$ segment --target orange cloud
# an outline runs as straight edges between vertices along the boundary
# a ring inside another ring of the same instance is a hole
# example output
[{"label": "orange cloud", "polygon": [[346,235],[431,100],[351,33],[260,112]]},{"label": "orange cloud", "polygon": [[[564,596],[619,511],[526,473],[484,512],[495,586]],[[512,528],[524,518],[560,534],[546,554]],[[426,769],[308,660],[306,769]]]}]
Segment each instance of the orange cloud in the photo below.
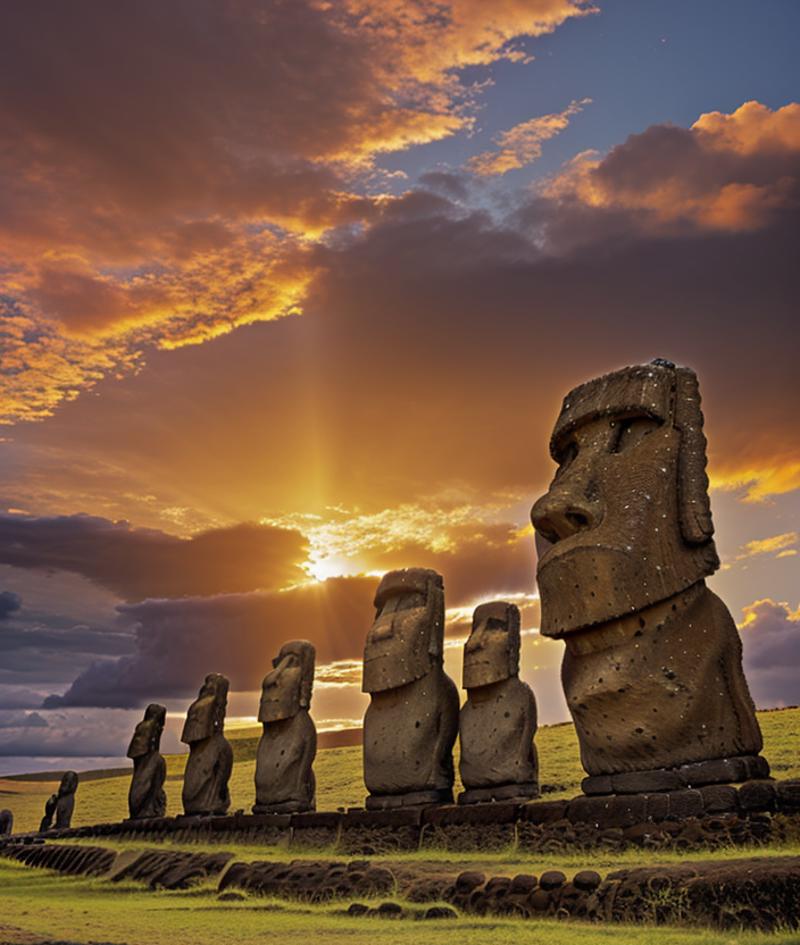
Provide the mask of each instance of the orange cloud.
[{"label": "orange cloud", "polygon": [[800,488],[800,462],[790,455],[781,461],[761,466],[752,465],[747,461],[738,469],[729,462],[730,469],[724,470],[711,469],[710,482],[712,488],[724,491],[745,490],[744,499],[748,502],[756,502],[763,501],[773,496],[782,495]]},{"label": "orange cloud", "polygon": [[584,106],[591,103],[591,99],[585,98],[580,101],[574,101],[561,112],[540,116],[518,124],[494,138],[499,150],[484,152],[473,157],[467,163],[467,168],[474,173],[483,176],[501,175],[529,164],[538,159],[541,155],[544,142],[554,137],[567,128],[572,117],[582,111]]},{"label": "orange cloud", "polygon": [[[15,93],[0,100],[6,144],[1,153],[0,268],[17,317],[31,324],[24,354],[12,348],[10,362],[18,368],[1,395],[4,422],[40,419],[102,377],[130,370],[150,346],[172,348],[217,337],[237,326],[297,312],[314,271],[306,250],[338,227],[370,225],[392,198],[371,191],[374,156],[442,139],[470,126],[479,87],[462,83],[459,69],[522,56],[512,45],[517,37],[539,35],[592,10],[583,0],[503,0],[490,6],[470,0],[348,0],[340,4],[311,0],[239,4],[178,0],[169,6],[146,0],[133,8],[100,4],[93,10],[91,26],[60,8],[49,11],[45,28],[33,5],[0,10],[0,35],[15,38],[3,55],[6,69],[15,75]],[[149,49],[146,70],[138,53]]]},{"label": "orange cloud", "polygon": [[605,158],[590,151],[577,156],[565,169],[542,187],[542,194],[552,200],[576,203],[590,208],[634,212],[641,229],[666,231],[683,223],[704,230],[735,232],[759,229],[768,223],[777,209],[792,205],[797,201],[800,148],[800,105],[793,103],[774,111],[757,102],[747,102],[729,115],[716,112],[701,115],[689,130],[670,125],[655,125],[614,148]]}]

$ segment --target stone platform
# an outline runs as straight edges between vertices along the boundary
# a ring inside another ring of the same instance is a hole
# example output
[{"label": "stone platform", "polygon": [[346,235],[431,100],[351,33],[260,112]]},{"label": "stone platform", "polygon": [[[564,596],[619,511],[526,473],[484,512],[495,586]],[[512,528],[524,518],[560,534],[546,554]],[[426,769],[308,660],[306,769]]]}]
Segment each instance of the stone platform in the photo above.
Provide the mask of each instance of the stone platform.
[{"label": "stone platform", "polygon": [[56,839],[112,837],[127,841],[277,845],[299,850],[330,849],[345,855],[380,855],[423,848],[439,848],[455,851],[486,851],[510,848],[536,852],[644,847],[651,849],[705,850],[727,845],[778,843],[800,836],[800,780],[750,780],[738,786],[716,785],[660,793],[601,796],[580,796],[567,800],[452,805],[373,811],[359,809],[337,812],[260,815],[237,813],[223,816],[158,818],[103,824],[11,837],[5,842],[22,842],[36,838]]}]

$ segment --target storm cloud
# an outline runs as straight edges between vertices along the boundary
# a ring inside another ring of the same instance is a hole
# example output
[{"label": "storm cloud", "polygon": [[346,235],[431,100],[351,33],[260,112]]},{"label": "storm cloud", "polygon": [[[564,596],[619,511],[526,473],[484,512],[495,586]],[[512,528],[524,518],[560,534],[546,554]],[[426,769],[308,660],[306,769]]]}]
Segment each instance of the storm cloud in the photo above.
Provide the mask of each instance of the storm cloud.
[{"label": "storm cloud", "polygon": [[0,563],[22,568],[42,570],[63,570],[83,575],[128,600],[157,597],[223,593],[282,586],[306,576],[300,567],[306,552],[303,536],[297,531],[247,523],[201,532],[185,540],[158,530],[135,528],[128,524],[86,515],[47,517],[0,514]]}]

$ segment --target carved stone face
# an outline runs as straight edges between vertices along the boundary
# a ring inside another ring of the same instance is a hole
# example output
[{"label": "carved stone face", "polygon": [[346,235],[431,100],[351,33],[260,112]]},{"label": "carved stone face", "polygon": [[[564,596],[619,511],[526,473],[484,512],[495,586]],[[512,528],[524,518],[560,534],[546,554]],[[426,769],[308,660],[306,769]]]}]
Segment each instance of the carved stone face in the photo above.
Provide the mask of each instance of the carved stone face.
[{"label": "carved stone face", "polygon": [[426,675],[438,663],[442,663],[444,620],[444,595],[442,577],[435,572],[427,569],[408,569],[388,573],[381,581],[375,597],[376,617],[367,637],[365,648],[362,692],[379,692],[405,685]]},{"label": "carved stone face", "polygon": [[705,446],[696,377],[690,370],[662,363],[625,369],[578,387],[566,397],[551,440],[551,452],[559,466],[548,491],[531,509],[539,556],[537,579],[542,602],[542,634],[560,636],[631,613],[678,593],[712,572],[719,566],[713,542],[705,469]]},{"label": "carved stone face", "polygon": [[58,792],[58,797],[63,797],[75,793],[77,789],[79,781],[78,774],[73,771],[66,771],[62,777]]},{"label": "carved stone face", "polygon": [[215,673],[207,676],[197,698],[189,708],[181,739],[182,743],[191,744],[210,737],[223,730],[229,683],[226,677]]},{"label": "carved stone face", "polygon": [[259,721],[266,723],[286,719],[296,715],[301,708],[308,708],[310,704],[314,672],[315,650],[312,644],[307,641],[291,641],[283,646],[273,662],[274,669],[263,679],[261,700],[259,711]]},{"label": "carved stone face", "polygon": [[471,633],[464,646],[463,685],[466,689],[476,688],[494,683],[517,675],[519,669],[520,617],[518,608],[514,605],[499,601],[480,605],[474,612]]},{"label": "carved stone face", "polygon": [[166,717],[166,707],[156,704],[150,704],[145,711],[144,718],[137,724],[128,749],[127,756],[132,759],[143,756],[159,749]]}]

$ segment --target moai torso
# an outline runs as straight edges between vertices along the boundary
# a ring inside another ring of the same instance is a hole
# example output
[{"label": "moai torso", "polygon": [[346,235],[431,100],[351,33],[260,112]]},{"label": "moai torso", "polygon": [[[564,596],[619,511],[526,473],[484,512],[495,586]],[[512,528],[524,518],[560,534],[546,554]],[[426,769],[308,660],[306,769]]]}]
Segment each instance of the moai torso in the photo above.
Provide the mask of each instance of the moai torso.
[{"label": "moai torso", "polygon": [[454,775],[452,752],[458,726],[458,692],[452,680],[445,674],[442,663],[444,620],[444,599],[441,576],[422,568],[387,573],[379,586],[375,601],[376,617],[366,642],[363,690],[370,693],[371,700],[364,719],[364,778],[368,790],[367,807],[376,808],[451,800]]},{"label": "moai torso", "polygon": [[306,641],[293,641],[284,645],[273,663],[273,671],[264,679],[259,714],[264,730],[258,746],[255,776],[256,802],[252,810],[256,813],[285,813],[315,810],[315,780],[313,769],[317,741],[315,725],[309,713],[314,671],[315,648]]},{"label": "moai torso", "polygon": [[13,824],[14,820],[12,811],[8,809],[0,810],[0,836],[5,836],[13,834]]},{"label": "moai torso", "polygon": [[160,740],[166,717],[166,707],[151,703],[146,710],[144,718],[137,725],[128,750],[128,757],[133,759],[134,769],[128,797],[130,819],[138,819],[162,817],[166,814],[166,795],[163,787],[166,775],[166,763],[160,752]]},{"label": "moai torso", "polygon": [[60,829],[70,828],[71,820],[74,809],[75,797],[79,781],[77,773],[73,771],[67,771],[62,777],[58,792],[50,796],[46,802],[44,816],[40,825],[40,832],[53,828]]},{"label": "moai torso", "polygon": [[681,777],[698,784],[742,779],[769,770],[757,756],[763,744],[742,668],[740,639],[728,610],[705,586],[704,578],[718,568],[707,489],[705,446],[697,380],[693,372],[661,361],[629,368],[584,384],[566,396],[551,442],[551,453],[560,465],[548,492],[531,510],[539,551],[537,577],[542,605],[542,635],[563,638],[567,644],[561,678],[579,740],[583,764],[590,777],[584,789],[626,791],[635,783],[642,790],[679,786]]},{"label": "moai torso", "polygon": [[189,709],[181,740],[191,746],[185,769],[182,796],[184,811],[187,815],[224,814],[231,804],[228,785],[233,763],[232,748],[223,735],[225,713],[227,701],[228,679],[218,674],[210,674],[206,679],[197,699]]},{"label": "moai torso", "polygon": [[519,797],[532,797],[538,795],[538,768],[536,751],[533,741],[537,726],[536,702],[530,687],[518,678],[520,637],[519,612],[515,606],[500,601],[479,606],[474,613],[472,632],[464,648],[464,685],[469,695],[461,710],[459,725],[461,778],[466,790],[459,798],[460,804]]}]

